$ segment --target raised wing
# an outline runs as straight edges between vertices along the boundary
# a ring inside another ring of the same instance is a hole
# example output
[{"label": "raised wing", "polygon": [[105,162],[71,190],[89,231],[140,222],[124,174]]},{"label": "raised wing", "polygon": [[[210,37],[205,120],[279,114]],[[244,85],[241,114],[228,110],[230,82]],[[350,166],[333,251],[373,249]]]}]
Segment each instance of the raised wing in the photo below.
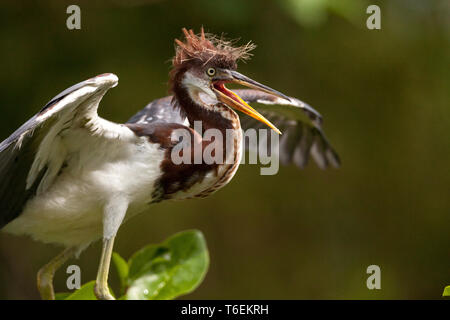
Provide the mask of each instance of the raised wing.
[{"label": "raised wing", "polygon": [[112,74],[103,74],[77,84],[63,91],[47,103],[40,111],[0,144],[0,228],[5,225],[19,215],[27,201],[36,194],[43,192],[50,186],[62,168],[70,149],[64,142],[62,136],[73,130],[82,130],[88,133],[86,137],[114,138],[124,134],[128,129],[98,117],[97,112],[98,104],[107,90],[117,84],[118,78]]},{"label": "raised wing", "polygon": [[[256,90],[249,89],[232,90],[237,93],[242,99],[248,103],[259,103],[256,109],[265,116],[282,132],[279,149],[280,162],[285,165],[294,163],[301,168],[305,168],[308,160],[310,154],[319,167],[324,169],[331,165],[335,167],[340,167],[340,162],[339,157],[330,144],[321,128],[322,118],[318,112],[305,103],[295,98],[290,98],[290,101]],[[256,120],[245,115],[241,115],[241,125],[244,130],[251,128],[266,128],[266,126]],[[246,146],[250,148],[253,146]]]},{"label": "raised wing", "polygon": [[[285,165],[295,163],[299,168],[304,168],[308,162],[309,156],[313,157],[319,167],[324,169],[331,165],[335,167],[340,167],[339,156],[331,146],[321,128],[322,118],[318,112],[305,103],[295,98],[288,101],[258,90],[248,89],[233,89],[246,103],[258,103],[257,110],[265,116],[283,132],[280,139],[280,162]],[[127,123],[146,124],[161,122],[176,123],[188,125],[187,119],[181,114],[179,108],[172,107],[172,95],[149,102],[147,106],[131,118]],[[262,123],[241,113],[241,125],[244,130],[251,128],[270,130]],[[246,145],[247,150],[252,151],[253,145]],[[260,139],[265,138],[261,134]],[[263,141],[258,143],[268,143]],[[266,137],[270,137],[269,133]]]},{"label": "raised wing", "polygon": [[173,108],[172,103],[173,96],[167,96],[162,98],[155,100],[151,102],[144,108],[136,114],[131,118],[129,119],[127,123],[148,124],[155,122],[162,122],[184,124],[186,120],[181,114],[179,108]]}]

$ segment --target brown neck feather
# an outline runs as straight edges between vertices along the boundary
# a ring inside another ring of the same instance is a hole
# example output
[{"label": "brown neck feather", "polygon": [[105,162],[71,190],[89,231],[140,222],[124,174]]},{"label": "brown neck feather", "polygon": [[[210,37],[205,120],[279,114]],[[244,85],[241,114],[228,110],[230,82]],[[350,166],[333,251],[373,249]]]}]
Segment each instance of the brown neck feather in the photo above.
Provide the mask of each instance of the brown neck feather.
[{"label": "brown neck feather", "polygon": [[[187,117],[192,128],[194,121],[201,121],[203,131],[211,128],[220,129],[223,133],[227,129],[231,129],[239,127],[239,119],[237,115],[225,105],[221,104],[218,105],[220,111],[214,110],[215,111],[209,109],[204,106],[200,105],[193,101],[186,88],[181,85],[182,72],[178,72],[175,76],[172,83],[171,90],[174,95],[174,107],[179,107],[183,115]],[[224,117],[220,110],[229,114],[233,120]]]}]

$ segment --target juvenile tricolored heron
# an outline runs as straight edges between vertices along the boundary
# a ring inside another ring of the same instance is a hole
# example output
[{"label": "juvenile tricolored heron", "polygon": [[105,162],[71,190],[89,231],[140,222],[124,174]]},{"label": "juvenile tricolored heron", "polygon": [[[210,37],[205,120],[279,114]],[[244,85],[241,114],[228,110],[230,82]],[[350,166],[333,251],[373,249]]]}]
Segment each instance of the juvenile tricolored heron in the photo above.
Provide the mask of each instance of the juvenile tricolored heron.
[{"label": "juvenile tricolored heron", "polygon": [[[145,210],[150,204],[171,199],[184,199],[207,196],[229,182],[238,168],[241,153],[242,131],[253,123],[244,114],[241,120],[232,107],[280,132],[267,118],[275,119],[274,123],[284,131],[280,143],[281,162],[304,166],[310,154],[321,168],[339,165],[338,157],[329,144],[321,129],[321,116],[312,108],[297,99],[288,97],[237,72],[237,60],[248,58],[252,45],[234,47],[229,42],[204,33],[203,27],[199,36],[183,28],[185,42],[176,40],[176,51],[169,80],[171,96],[155,100],[124,124],[117,124],[100,118],[97,113],[98,105],[107,90],[117,85],[119,79],[113,74],[103,74],[77,84],[63,91],[46,104],[40,111],[0,144],[0,225],[4,231],[14,234],[31,236],[35,240],[64,246],[65,250],[38,272],[38,287],[42,298],[54,299],[52,280],[56,270],[72,256],[77,255],[91,243],[103,237],[103,248],[94,292],[99,299],[112,299],[107,282],[114,238],[123,221]],[[222,143],[224,162],[175,163],[170,154],[180,141],[173,133],[181,128],[191,135],[188,157],[193,157],[197,146],[200,150]],[[228,130],[234,148],[229,149],[220,141],[206,139],[192,126],[197,120],[202,123],[202,131],[212,128],[224,132]],[[231,91],[224,86],[229,83],[236,83],[253,89]],[[260,113],[249,106],[250,101],[261,103]]]}]

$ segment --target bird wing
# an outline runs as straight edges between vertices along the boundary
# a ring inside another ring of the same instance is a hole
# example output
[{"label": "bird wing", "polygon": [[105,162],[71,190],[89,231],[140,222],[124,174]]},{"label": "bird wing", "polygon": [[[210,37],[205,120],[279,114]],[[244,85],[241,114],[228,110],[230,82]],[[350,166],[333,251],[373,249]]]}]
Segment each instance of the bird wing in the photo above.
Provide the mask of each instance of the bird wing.
[{"label": "bird wing", "polygon": [[[307,104],[295,98],[288,101],[258,90],[247,89],[232,90],[248,103],[258,103],[257,110],[272,121],[282,132],[280,140],[280,160],[283,165],[294,163],[301,168],[306,166],[309,156],[312,156],[320,168],[327,168],[330,164],[335,167],[339,167],[340,160],[338,155],[331,146],[321,128],[322,116],[315,110]],[[131,118],[127,123],[148,124],[160,122],[175,123],[189,125],[186,118],[181,114],[180,109],[173,107],[172,96],[167,96],[151,102],[143,109]],[[249,128],[262,129],[266,128],[264,124],[241,113],[241,125],[244,130]],[[250,151],[256,151],[254,145],[247,144],[246,148]],[[260,140],[266,139],[271,135],[259,135]],[[259,141],[259,143],[267,143],[267,141]]]},{"label": "bird wing", "polygon": [[[308,161],[310,154],[319,167],[323,169],[328,167],[330,164],[335,167],[339,167],[340,163],[339,157],[330,144],[321,128],[322,118],[320,114],[307,104],[295,98],[290,98],[290,101],[271,95],[261,91],[250,89],[232,90],[248,103],[258,103],[257,110],[271,121],[281,130],[282,134],[280,138],[279,150],[280,162],[286,165],[294,162],[298,167],[304,168]],[[264,124],[246,115],[241,115],[241,125],[244,130],[251,128],[266,128]],[[256,146],[246,145],[247,149],[251,150]],[[260,140],[265,138],[271,135],[260,135]]]},{"label": "bird wing", "polygon": [[129,119],[127,123],[146,124],[150,124],[156,122],[161,122],[182,124],[186,124],[187,119],[181,113],[179,108],[173,108],[173,96],[167,96],[148,103],[146,107],[145,107],[131,118]]},{"label": "bird wing", "polygon": [[[71,130],[83,130],[88,132],[87,137],[114,138],[128,129],[98,117],[97,108],[100,101],[107,90],[117,84],[118,78],[112,74],[103,74],[77,84],[63,91],[52,99],[36,114],[0,144],[0,228],[5,225],[19,215],[27,201],[36,194],[43,192],[49,187],[59,173],[64,164],[69,149],[62,139],[62,135]],[[80,141],[80,145],[88,143],[87,141]]]}]

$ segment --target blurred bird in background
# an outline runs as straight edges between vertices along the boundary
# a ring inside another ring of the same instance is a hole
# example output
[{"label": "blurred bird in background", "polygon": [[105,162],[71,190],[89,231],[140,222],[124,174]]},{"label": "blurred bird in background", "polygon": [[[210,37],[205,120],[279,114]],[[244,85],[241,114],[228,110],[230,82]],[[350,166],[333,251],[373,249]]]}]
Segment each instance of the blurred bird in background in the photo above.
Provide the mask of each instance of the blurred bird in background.
[{"label": "blurred bird in background", "polygon": [[[311,155],[320,167],[339,166],[339,158],[328,142],[321,128],[321,115],[306,104],[257,82],[237,72],[237,61],[248,59],[253,48],[252,44],[236,47],[230,42],[204,32],[203,27],[199,34],[183,29],[185,41],[175,40],[176,52],[169,78],[170,96],[153,101],[124,124],[113,123],[98,116],[97,109],[102,98],[109,89],[117,85],[119,79],[113,74],[102,74],[77,84],[65,90],[52,99],[40,111],[0,144],[0,227],[7,232],[19,235],[28,235],[37,240],[62,246],[66,249],[38,272],[38,288],[43,299],[55,299],[52,281],[55,272],[70,258],[79,255],[90,243],[103,238],[103,247],[94,292],[99,299],[112,299],[107,282],[114,240],[120,225],[126,220],[145,210],[152,204],[165,200],[205,197],[224,186],[231,180],[239,165],[243,146],[242,130],[266,125],[276,132],[281,134],[279,156],[283,164],[294,163],[303,169]],[[201,153],[208,148],[222,151],[220,160],[212,163],[204,160],[176,163],[172,156],[181,138],[175,134],[181,130],[188,134],[189,148],[182,151],[189,160],[195,159],[197,150]],[[225,142],[206,138],[202,135],[209,129],[219,130],[229,141]],[[252,88],[231,91],[224,85],[233,83]],[[251,102],[260,103],[259,112],[249,106]],[[200,131],[193,130],[197,121],[201,123]]]}]

